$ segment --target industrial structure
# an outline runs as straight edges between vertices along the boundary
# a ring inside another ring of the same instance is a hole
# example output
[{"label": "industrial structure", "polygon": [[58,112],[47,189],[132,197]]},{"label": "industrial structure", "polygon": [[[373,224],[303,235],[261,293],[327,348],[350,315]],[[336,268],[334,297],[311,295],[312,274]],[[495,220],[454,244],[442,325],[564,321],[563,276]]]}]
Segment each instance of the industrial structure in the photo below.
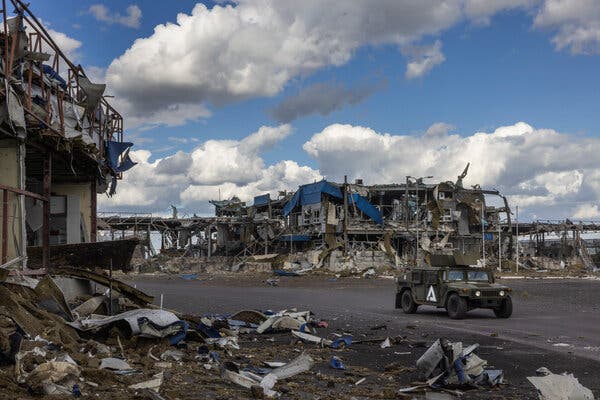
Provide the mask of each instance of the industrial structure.
[{"label": "industrial structure", "polygon": [[[273,200],[269,194],[256,196],[251,206],[236,198],[211,201],[215,208],[215,217],[185,217],[157,218],[147,215],[103,214],[99,229],[110,232],[111,239],[136,234],[148,248],[146,254],[155,254],[150,238],[152,232],[161,233],[160,253],[199,257],[226,256],[235,264],[260,256],[280,254],[295,255],[311,265],[341,268],[345,266],[360,268],[365,265],[385,264],[395,267],[426,262],[429,253],[486,254],[497,254],[498,250],[511,255],[514,250],[514,236],[512,232],[511,213],[506,198],[497,191],[463,187],[462,182],[468,171],[468,166],[455,182],[426,183],[424,178],[405,177],[405,183],[366,185],[359,178],[353,183],[337,183],[324,180],[303,185],[294,192],[283,191]],[[496,197],[501,207],[487,205],[486,198]],[[372,262],[361,263],[365,258]]]},{"label": "industrial structure", "polygon": [[[122,172],[133,165],[126,152],[132,144],[123,142],[123,119],[104,97],[105,84],[92,83],[81,66],[73,64],[63,53],[44,26],[21,0],[2,0],[2,25],[0,29],[1,72],[0,99],[0,200],[0,266],[18,268],[27,273],[31,266],[47,268],[52,252],[61,246],[95,242],[97,229],[96,195],[108,191],[113,194]],[[14,8],[14,15],[8,14]]]}]

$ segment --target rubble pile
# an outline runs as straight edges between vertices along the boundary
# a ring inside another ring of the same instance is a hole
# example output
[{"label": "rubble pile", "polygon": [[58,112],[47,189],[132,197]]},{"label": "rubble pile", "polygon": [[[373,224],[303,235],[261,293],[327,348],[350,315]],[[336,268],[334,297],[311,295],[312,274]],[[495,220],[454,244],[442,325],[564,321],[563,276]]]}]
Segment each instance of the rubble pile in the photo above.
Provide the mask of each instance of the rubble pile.
[{"label": "rubble pile", "polygon": [[[475,354],[477,344],[467,347],[441,339],[436,341],[428,348],[420,336],[411,330],[405,335],[390,335],[384,323],[361,331],[351,325],[319,319],[309,310],[241,310],[232,314],[183,315],[154,306],[151,297],[120,281],[88,271],[64,271],[37,279],[9,275],[0,285],[0,363],[0,386],[2,393],[13,397],[57,395],[63,398],[95,395],[110,399],[132,398],[165,399],[215,398],[220,399],[256,398],[423,398],[434,393],[458,397],[468,392],[470,398],[486,398],[491,393],[501,393],[510,386],[501,371],[493,368]],[[536,387],[545,384],[532,381]],[[410,357],[418,357],[416,364]]]}]

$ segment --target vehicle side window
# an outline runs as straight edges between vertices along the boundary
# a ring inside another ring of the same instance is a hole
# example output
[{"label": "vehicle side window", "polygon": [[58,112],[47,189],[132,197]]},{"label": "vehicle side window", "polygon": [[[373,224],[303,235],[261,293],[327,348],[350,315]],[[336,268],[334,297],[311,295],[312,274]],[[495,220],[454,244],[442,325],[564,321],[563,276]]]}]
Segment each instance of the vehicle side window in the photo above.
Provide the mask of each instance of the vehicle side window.
[{"label": "vehicle side window", "polygon": [[438,272],[436,271],[427,271],[426,274],[426,283],[430,284],[434,284],[437,283],[438,276]]},{"label": "vehicle side window", "polygon": [[464,280],[464,275],[463,271],[450,271],[448,276],[448,280],[453,281],[460,281]]}]

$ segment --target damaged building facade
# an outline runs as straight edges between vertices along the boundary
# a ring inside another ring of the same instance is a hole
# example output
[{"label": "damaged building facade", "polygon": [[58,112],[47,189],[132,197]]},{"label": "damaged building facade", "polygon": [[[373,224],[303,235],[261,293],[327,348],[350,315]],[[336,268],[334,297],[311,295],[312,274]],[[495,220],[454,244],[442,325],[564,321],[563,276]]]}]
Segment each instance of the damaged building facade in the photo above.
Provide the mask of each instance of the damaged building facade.
[{"label": "damaged building facade", "polygon": [[354,183],[338,183],[325,180],[301,185],[295,192],[282,191],[273,199],[269,193],[256,196],[250,206],[236,198],[210,201],[215,207],[215,217],[178,217],[175,212],[171,218],[156,218],[146,216],[103,214],[101,229],[110,231],[113,239],[116,233],[124,237],[134,232],[151,248],[150,233],[158,231],[161,235],[161,253],[195,257],[205,260],[216,257],[222,262],[235,268],[276,259],[280,255],[285,257],[284,267],[300,270],[323,267],[332,270],[362,270],[373,267],[387,266],[394,269],[427,262],[429,253],[465,254],[478,255],[482,263],[495,263],[500,251],[507,259],[513,254],[515,241],[508,202],[498,191],[478,187],[464,188],[462,182],[468,171],[468,166],[455,182],[427,183],[424,178],[407,177],[403,183],[367,185],[357,178]]},{"label": "damaged building facade", "polygon": [[97,195],[108,191],[113,194],[122,172],[133,165],[126,152],[132,144],[123,142],[123,119],[104,97],[105,84],[92,83],[81,66],[75,65],[66,57],[41,23],[21,1],[2,1],[3,24],[0,29],[1,69],[2,76],[0,118],[0,226],[0,266],[30,270],[49,267],[53,256],[60,256],[62,246],[96,242],[97,223],[96,206]]}]

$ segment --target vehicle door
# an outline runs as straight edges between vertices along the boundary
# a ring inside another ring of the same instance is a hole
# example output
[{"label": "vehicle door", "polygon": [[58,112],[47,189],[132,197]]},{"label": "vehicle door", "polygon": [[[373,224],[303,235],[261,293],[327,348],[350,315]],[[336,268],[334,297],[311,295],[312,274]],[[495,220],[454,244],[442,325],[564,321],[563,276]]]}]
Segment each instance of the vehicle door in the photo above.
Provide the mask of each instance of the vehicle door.
[{"label": "vehicle door", "polygon": [[410,278],[414,299],[421,302],[425,300],[425,289],[423,279],[424,271],[421,270],[411,271]]},{"label": "vehicle door", "polygon": [[425,291],[424,295],[425,299],[424,300],[425,302],[436,306],[440,298],[440,282],[439,284],[440,277],[439,275],[440,271],[436,270],[427,270],[424,274],[424,287]]}]

